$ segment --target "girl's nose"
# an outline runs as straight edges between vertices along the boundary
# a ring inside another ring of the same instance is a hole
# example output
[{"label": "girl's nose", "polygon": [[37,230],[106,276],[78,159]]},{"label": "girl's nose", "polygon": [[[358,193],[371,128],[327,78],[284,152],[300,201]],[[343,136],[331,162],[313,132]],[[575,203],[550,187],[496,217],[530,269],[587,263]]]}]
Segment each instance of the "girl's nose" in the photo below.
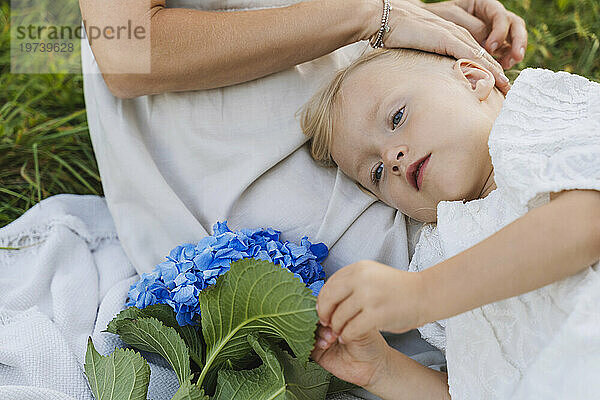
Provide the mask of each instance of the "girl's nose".
[{"label": "girl's nose", "polygon": [[395,175],[403,175],[405,167],[403,166],[405,162],[406,155],[408,150],[406,146],[396,146],[389,149],[384,153],[383,160],[385,166],[389,172]]}]

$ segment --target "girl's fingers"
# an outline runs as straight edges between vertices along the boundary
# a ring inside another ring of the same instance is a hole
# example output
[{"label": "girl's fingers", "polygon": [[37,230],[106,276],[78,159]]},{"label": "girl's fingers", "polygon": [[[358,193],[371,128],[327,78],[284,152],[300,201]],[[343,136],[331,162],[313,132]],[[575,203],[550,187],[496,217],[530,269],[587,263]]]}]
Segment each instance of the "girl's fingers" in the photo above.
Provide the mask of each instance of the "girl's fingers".
[{"label": "girl's fingers", "polygon": [[326,339],[326,337],[330,339],[331,335],[327,335],[327,331],[330,331],[330,328],[324,327],[322,325],[318,325],[316,336],[316,341],[314,345],[313,352],[321,352],[327,350],[335,340],[331,341]]},{"label": "girl's fingers", "polygon": [[319,344],[319,340],[323,340],[329,345],[333,343],[337,340],[337,335],[333,333],[332,329],[328,327],[325,327],[321,325],[319,325],[316,333],[317,339],[317,344]]},{"label": "girl's fingers", "polygon": [[326,350],[331,344],[324,339],[320,338],[318,338],[315,347],[321,349]]},{"label": "girl's fingers", "polygon": [[352,319],[356,315],[361,311],[362,307],[358,303],[357,305],[356,296],[352,296],[347,299],[338,305],[335,310],[331,318],[331,322],[330,326],[333,333],[339,336],[339,333],[343,330],[346,323]]},{"label": "girl's fingers", "polygon": [[348,343],[352,341],[356,341],[361,339],[365,337],[374,327],[370,325],[369,321],[366,317],[364,312],[360,312],[346,324],[338,339],[342,343]]},{"label": "girl's fingers", "polygon": [[328,326],[330,323],[331,316],[339,303],[343,301],[353,293],[350,285],[338,284],[335,274],[327,280],[319,293],[316,306],[321,325]]},{"label": "girl's fingers", "polygon": [[314,361],[318,363],[323,355],[327,350],[319,347],[317,346],[312,350],[311,355],[311,357]]}]

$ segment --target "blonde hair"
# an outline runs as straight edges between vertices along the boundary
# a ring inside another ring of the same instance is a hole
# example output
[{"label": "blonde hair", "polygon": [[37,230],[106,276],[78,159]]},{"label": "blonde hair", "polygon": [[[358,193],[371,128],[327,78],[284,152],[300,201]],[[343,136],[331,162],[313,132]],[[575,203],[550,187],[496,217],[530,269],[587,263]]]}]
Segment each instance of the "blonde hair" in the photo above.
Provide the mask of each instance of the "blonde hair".
[{"label": "blonde hair", "polygon": [[[335,117],[339,114],[338,101],[342,84],[352,72],[361,66],[375,59],[387,59],[393,67],[397,67],[405,70],[417,64],[418,61],[440,61],[449,58],[436,54],[409,49],[392,49],[382,48],[372,49],[368,45],[361,55],[345,68],[337,70],[331,81],[323,86],[295,113],[296,118],[300,113],[300,123],[302,131],[309,139],[310,151],[312,158],[324,167],[333,167],[337,166],[331,155],[331,146],[333,137]],[[373,193],[358,182],[354,183],[365,193],[378,199]]]}]

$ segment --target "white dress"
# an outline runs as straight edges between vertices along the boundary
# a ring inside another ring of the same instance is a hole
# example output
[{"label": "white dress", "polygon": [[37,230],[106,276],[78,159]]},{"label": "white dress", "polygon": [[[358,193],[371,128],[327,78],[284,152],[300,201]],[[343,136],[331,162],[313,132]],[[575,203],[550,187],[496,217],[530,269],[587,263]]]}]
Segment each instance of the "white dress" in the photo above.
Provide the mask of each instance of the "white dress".
[{"label": "white dress", "polygon": [[[570,189],[600,189],[600,85],[576,75],[539,69],[526,69],[517,78],[492,129],[488,142],[497,188],[485,198],[464,203],[460,201],[442,201],[437,208],[438,226],[425,226],[408,270],[419,271],[434,265],[476,244],[532,209],[549,202],[549,193]],[[449,386],[452,399],[600,399],[600,291],[599,262],[577,274],[534,291],[490,304],[419,328],[422,337],[446,352]]]},{"label": "white dress", "polygon": [[[407,225],[403,214],[365,194],[339,170],[322,168],[311,159],[305,137],[294,114],[321,85],[329,81],[337,69],[343,68],[369,47],[367,41],[356,42],[316,59],[258,79],[232,86],[208,90],[168,93],[123,100],[113,97],[106,86],[87,41],[82,40],[82,62],[86,106],[90,133],[108,207],[113,218],[122,247],[138,273],[151,271],[178,244],[196,241],[212,232],[212,225],[218,220],[227,219],[230,228],[269,226],[282,231],[282,240],[298,241],[306,234],[313,242],[324,242],[331,251],[324,264],[327,277],[345,265],[364,259],[372,259],[406,270],[409,262]],[[168,0],[167,7],[202,9],[222,12],[286,6],[299,0]],[[424,341],[415,330],[412,335],[388,336],[394,346],[428,366],[444,364],[443,354]]]}]

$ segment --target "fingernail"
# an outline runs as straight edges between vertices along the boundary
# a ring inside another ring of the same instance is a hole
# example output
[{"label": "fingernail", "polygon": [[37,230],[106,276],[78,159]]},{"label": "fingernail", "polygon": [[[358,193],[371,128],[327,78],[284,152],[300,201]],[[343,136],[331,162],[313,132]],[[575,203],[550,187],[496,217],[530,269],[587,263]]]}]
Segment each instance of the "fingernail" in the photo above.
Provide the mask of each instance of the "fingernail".
[{"label": "fingernail", "polygon": [[509,61],[509,68],[512,68],[514,66],[515,62],[515,61],[512,57]]},{"label": "fingernail", "polygon": [[503,73],[502,75],[501,73],[500,78],[504,83],[508,83],[509,81],[509,80]]},{"label": "fingernail", "polygon": [[490,47],[490,51],[492,52],[496,50],[497,49],[499,44],[497,43],[499,42],[493,42]]},{"label": "fingernail", "polygon": [[321,339],[317,342],[317,346],[320,348],[324,349],[328,346],[328,342],[324,341],[326,340]]},{"label": "fingernail", "polygon": [[521,47],[521,49],[519,51],[520,56],[523,57],[524,57],[525,52],[525,48],[523,47]]},{"label": "fingernail", "polygon": [[331,342],[333,338],[332,334],[328,331],[326,331],[323,336],[324,336],[324,337],[327,342]]}]

